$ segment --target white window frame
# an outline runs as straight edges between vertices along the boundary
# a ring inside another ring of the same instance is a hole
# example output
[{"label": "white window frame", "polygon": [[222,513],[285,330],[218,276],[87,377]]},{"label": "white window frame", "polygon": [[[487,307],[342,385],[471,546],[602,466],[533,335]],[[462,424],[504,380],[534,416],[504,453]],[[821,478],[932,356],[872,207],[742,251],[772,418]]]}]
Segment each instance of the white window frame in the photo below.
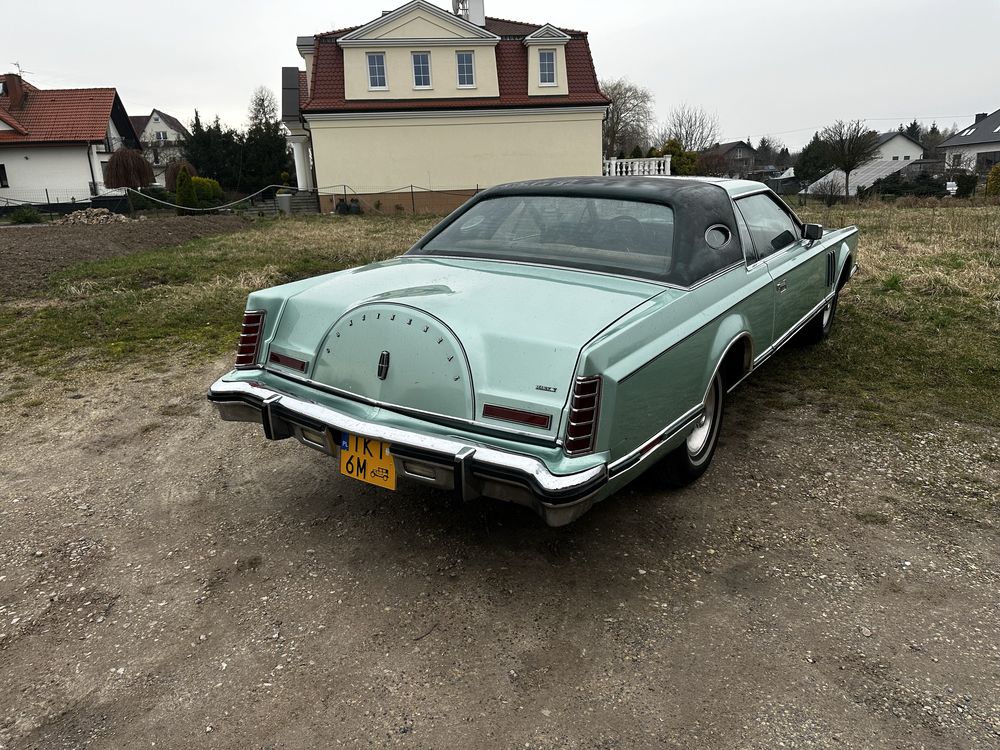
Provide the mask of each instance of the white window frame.
[{"label": "white window frame", "polygon": [[[473,89],[477,88],[476,80],[475,59],[475,55],[474,50],[456,50],[456,81],[458,89]],[[470,60],[471,68],[472,84],[463,84],[461,81],[461,65],[459,55],[468,55]]]},{"label": "white window frame", "polygon": [[[154,139],[157,141],[165,141],[169,140],[167,131],[154,131]],[[164,136],[161,138],[160,136]]]},{"label": "white window frame", "polygon": [[[539,56],[538,60],[539,70],[539,87],[554,87],[558,86],[557,50],[554,48],[546,48],[544,49],[539,49]],[[552,54],[552,81],[548,82],[544,81],[543,77],[542,58],[544,54]]]},{"label": "white window frame", "polygon": [[[411,67],[413,86],[414,89],[423,90],[433,89],[432,67],[431,62],[431,55],[430,51],[411,51]],[[428,84],[422,85],[417,83],[416,58],[419,55],[425,55],[427,62],[427,76]]]},{"label": "white window frame", "polygon": [[[368,83],[368,90],[373,91],[379,91],[388,90],[388,84],[386,60],[386,55],[384,51],[366,52],[366,72]],[[381,58],[382,77],[385,85],[373,85],[373,80],[371,62],[374,57]]]}]

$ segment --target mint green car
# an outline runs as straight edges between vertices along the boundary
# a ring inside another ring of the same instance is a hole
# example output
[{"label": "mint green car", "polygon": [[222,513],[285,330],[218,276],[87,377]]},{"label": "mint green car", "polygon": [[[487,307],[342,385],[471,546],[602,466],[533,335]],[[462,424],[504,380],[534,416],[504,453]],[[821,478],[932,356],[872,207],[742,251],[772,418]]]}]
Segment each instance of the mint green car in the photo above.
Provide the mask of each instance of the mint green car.
[{"label": "mint green car", "polygon": [[268,440],[293,438],[334,458],[345,480],[360,480],[391,491],[407,480],[451,491],[463,502],[485,497],[531,506],[553,527],[566,524],[649,469],[674,486],[694,481],[708,468],[719,438],[725,396],[797,333],[819,342],[831,331],[839,292],[855,271],[857,228],[830,230],[803,222],[761,183],[733,180],[609,177],[553,179],[502,185],[477,194],[399,258],[262,290],[249,296],[234,370],[213,384],[208,395],[224,420],[260,422]]}]

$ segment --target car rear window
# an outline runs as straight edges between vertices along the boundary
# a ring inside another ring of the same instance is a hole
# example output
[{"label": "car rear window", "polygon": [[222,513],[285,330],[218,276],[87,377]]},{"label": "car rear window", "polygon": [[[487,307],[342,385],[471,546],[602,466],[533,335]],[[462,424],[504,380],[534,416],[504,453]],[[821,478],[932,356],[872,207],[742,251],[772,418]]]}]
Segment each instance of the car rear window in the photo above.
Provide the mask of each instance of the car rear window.
[{"label": "car rear window", "polygon": [[675,266],[673,254],[674,212],[669,206],[657,203],[594,197],[527,195],[523,196],[501,196],[476,203],[420,248],[419,252],[432,255],[461,256],[538,263],[667,280]]}]

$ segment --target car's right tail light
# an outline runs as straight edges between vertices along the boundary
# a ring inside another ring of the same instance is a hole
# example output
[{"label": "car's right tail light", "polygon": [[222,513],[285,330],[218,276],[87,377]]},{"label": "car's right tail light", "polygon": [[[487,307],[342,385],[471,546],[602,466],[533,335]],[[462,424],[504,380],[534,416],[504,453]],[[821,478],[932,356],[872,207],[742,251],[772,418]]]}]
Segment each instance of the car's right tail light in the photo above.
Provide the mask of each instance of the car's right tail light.
[{"label": "car's right tail light", "polygon": [[235,368],[253,368],[257,366],[260,343],[263,332],[265,311],[245,311],[236,357]]},{"label": "car's right tail light", "polygon": [[572,397],[570,403],[570,412],[566,435],[565,449],[566,455],[578,455],[593,451],[596,437],[601,393],[601,376],[577,377],[574,383]]}]

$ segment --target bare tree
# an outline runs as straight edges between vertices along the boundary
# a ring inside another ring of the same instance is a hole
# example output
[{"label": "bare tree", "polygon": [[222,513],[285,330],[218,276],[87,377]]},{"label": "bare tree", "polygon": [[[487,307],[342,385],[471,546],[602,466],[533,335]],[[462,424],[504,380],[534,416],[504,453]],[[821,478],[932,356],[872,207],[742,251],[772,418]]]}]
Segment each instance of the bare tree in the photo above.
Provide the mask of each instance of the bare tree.
[{"label": "bare tree", "polygon": [[813,187],[812,194],[822,200],[827,206],[831,206],[838,202],[842,196],[846,196],[844,181],[839,180],[839,176],[834,173],[818,182]]},{"label": "bare tree", "polygon": [[621,152],[629,153],[636,146],[644,147],[649,143],[651,125],[653,124],[653,95],[649,90],[624,78],[612,80],[602,80],[600,86],[603,93],[611,101],[603,127],[603,148],[605,156],[613,156]]},{"label": "bare tree", "polygon": [[876,133],[868,129],[864,121],[858,120],[847,122],[838,120],[836,123],[823,129],[819,138],[826,143],[832,165],[844,171],[844,196],[849,200],[850,173],[859,167],[873,160],[878,147]]},{"label": "bare tree", "polygon": [[663,125],[667,135],[667,139],[676,139],[686,151],[704,151],[719,141],[720,126],[717,114],[710,114],[702,108],[684,103],[672,109]]}]

